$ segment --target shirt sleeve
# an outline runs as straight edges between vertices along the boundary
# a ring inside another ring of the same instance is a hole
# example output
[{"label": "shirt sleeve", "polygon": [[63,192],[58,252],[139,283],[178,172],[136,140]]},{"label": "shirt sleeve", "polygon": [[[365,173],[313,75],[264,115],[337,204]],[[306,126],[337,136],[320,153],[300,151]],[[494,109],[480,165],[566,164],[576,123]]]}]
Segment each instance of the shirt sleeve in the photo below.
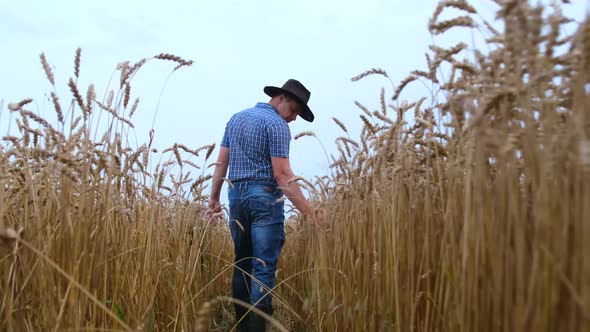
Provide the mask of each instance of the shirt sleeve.
[{"label": "shirt sleeve", "polygon": [[270,152],[271,157],[276,157],[289,158],[289,151],[291,136],[290,130],[286,122],[285,123],[277,124],[269,126],[267,130],[268,132]]},{"label": "shirt sleeve", "polygon": [[229,142],[229,138],[228,129],[229,125],[226,125],[226,126],[223,137],[221,142],[221,146],[225,147],[230,148]]}]

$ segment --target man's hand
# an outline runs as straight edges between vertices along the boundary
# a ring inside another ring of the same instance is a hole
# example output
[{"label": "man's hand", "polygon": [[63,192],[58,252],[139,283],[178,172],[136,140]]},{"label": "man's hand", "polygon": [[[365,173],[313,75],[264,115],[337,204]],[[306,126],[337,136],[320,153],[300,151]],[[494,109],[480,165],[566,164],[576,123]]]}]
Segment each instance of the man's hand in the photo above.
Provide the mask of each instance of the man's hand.
[{"label": "man's hand", "polygon": [[212,199],[209,201],[209,205],[208,209],[204,212],[204,218],[210,223],[214,225],[223,217],[223,214],[220,201]]},{"label": "man's hand", "polygon": [[325,211],[322,207],[317,207],[313,209],[313,214],[309,215],[306,215],[308,221],[311,226],[317,229],[318,227],[323,228],[326,226],[325,221]]},{"label": "man's hand", "polygon": [[323,208],[319,207],[317,208],[316,208],[314,212],[315,216],[315,220],[314,220],[316,223],[321,225],[324,224],[325,216],[325,211]]}]

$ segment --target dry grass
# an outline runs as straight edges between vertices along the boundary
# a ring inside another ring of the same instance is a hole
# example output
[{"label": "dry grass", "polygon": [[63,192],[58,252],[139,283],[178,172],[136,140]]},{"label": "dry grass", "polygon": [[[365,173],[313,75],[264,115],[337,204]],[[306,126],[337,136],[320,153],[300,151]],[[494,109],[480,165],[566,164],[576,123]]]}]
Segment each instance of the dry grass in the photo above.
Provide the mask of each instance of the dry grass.
[{"label": "dry grass", "polygon": [[[326,211],[325,226],[313,227],[296,217],[286,225],[288,235],[277,274],[275,327],[303,331],[590,331],[590,207],[590,118],[588,113],[590,74],[590,24],[587,19],[573,36],[564,35],[562,26],[568,22],[557,8],[543,10],[520,1],[504,1],[497,12],[505,31],[498,32],[465,1],[441,1],[428,25],[435,35],[457,27],[473,29],[488,39],[489,53],[470,50],[464,42],[447,49],[431,45],[425,70],[415,70],[394,89],[388,106],[384,90],[380,91],[380,110],[372,113],[357,101],[364,127],[358,139],[352,139],[342,120],[332,119],[347,135],[336,140],[340,155],[332,156],[332,175],[311,180],[296,178]],[[208,225],[200,220],[206,198],[203,192],[211,176],[204,173],[215,145],[192,149],[178,143],[162,152],[157,163],[150,133],[149,142],[136,148],[125,145],[124,135],[132,129],[131,116],[138,110],[139,98],[129,107],[132,77],[150,59],[173,61],[179,69],[193,62],[165,53],[134,63],[121,63],[118,89],[99,102],[92,86],[84,103],[78,84],[81,51],[75,52],[75,79],[69,80],[71,108],[63,109],[54,91],[51,95],[59,123],[55,126],[26,109],[30,99],[8,105],[18,116],[19,136],[5,137],[0,156],[0,330],[140,330],[144,331],[231,330],[230,308],[231,241],[226,227]],[[415,80],[432,87],[432,96],[409,103],[396,101]],[[439,16],[449,6],[467,15],[440,22]],[[353,82],[375,74],[390,79],[383,69],[372,69],[353,78]],[[55,92],[54,76],[44,54],[41,63]],[[295,137],[303,141],[314,133],[305,131]],[[108,126],[97,125],[101,115],[108,118]],[[200,170],[200,176],[192,177],[187,169]]]}]

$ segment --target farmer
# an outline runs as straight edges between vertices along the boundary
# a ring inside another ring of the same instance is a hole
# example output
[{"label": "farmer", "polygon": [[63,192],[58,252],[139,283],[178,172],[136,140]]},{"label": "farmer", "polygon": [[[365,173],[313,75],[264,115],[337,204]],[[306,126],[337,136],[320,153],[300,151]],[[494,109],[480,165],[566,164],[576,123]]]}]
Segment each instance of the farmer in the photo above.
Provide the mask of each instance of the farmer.
[{"label": "farmer", "polygon": [[[294,121],[299,117],[309,122],[314,121],[314,116],[307,104],[311,94],[298,80],[290,79],[281,87],[266,86],[263,91],[272,99],[267,103],[258,103],[253,107],[234,114],[226,125],[214,174],[207,215],[212,216],[221,212],[220,191],[229,166],[229,175],[227,179],[232,183],[228,189],[230,228],[234,245],[235,261],[232,286],[234,298],[250,304],[261,310],[268,315],[272,315],[272,296],[269,292],[275,285],[275,274],[280,253],[285,240],[284,221],[284,195],[308,218],[315,222],[316,218],[313,207],[305,198],[298,184],[290,181],[294,176],[289,159],[289,148],[291,135],[288,123]],[[264,318],[252,312],[247,314],[248,308],[236,304],[235,309],[238,326],[238,331],[265,331],[266,322]]]}]

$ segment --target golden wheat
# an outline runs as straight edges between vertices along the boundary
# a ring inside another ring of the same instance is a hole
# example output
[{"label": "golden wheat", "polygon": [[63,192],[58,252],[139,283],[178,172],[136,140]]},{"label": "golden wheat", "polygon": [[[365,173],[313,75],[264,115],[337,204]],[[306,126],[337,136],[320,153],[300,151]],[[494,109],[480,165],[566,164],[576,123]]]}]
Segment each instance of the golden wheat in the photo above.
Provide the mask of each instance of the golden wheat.
[{"label": "golden wheat", "polygon": [[333,121],[346,133],[348,133],[348,131],[345,125],[338,119],[334,117],[332,117]]},{"label": "golden wheat", "polygon": [[85,106],[81,95],[76,84],[72,78],[69,79],[68,85],[74,97],[83,113],[84,114],[88,114],[88,111]]},{"label": "golden wheat", "polygon": [[351,78],[351,81],[358,81],[368,76],[373,75],[381,75],[385,77],[388,77],[387,73],[383,70],[379,68],[373,68],[371,69],[366,71],[358,75]]},{"label": "golden wheat", "polygon": [[315,133],[311,131],[304,131],[297,134],[292,138],[295,140],[296,140],[302,137],[309,136],[315,136]]},{"label": "golden wheat", "polygon": [[[498,2],[501,33],[476,14],[458,25],[471,26],[482,20],[492,35],[487,52],[475,50],[462,60],[465,42],[447,49],[432,44],[426,56],[427,71],[412,71],[409,77],[424,78],[432,85],[429,95],[415,101],[386,105],[386,90],[376,91],[375,106],[358,102],[362,130],[358,139],[352,139],[341,120],[332,119],[347,135],[336,138],[337,153],[329,156],[331,175],[310,181],[298,176],[290,180],[308,187],[310,199],[324,210],[324,224],[306,228],[304,219],[294,212],[286,226],[287,237],[277,273],[277,286],[270,291],[276,299],[275,319],[266,317],[278,330],[311,331],[582,331],[589,330],[590,304],[587,245],[589,210],[584,205],[590,198],[588,95],[586,85],[590,76],[590,26],[587,19],[573,36],[562,26],[568,21],[560,11],[545,12],[522,1]],[[68,85],[78,106],[67,111],[73,122],[64,120],[50,65],[42,54],[41,61],[52,88],[51,99],[58,116],[58,126],[27,109],[31,100],[8,104],[18,127],[17,135],[3,137],[0,155],[0,330],[110,330],[134,327],[144,330],[231,330],[232,315],[223,304],[238,302],[223,295],[230,293],[233,248],[223,211],[212,216],[220,225],[213,226],[205,221],[206,187],[212,176],[201,170],[194,176],[190,173],[209,160],[216,146],[212,144],[191,149],[179,143],[161,152],[163,162],[152,167],[154,131],[150,131],[147,143],[129,146],[121,125],[98,135],[99,141],[91,141],[87,129],[98,124],[85,121],[97,97],[92,85],[83,105],[73,77]],[[123,121],[131,95],[130,83],[147,59],[119,64],[121,85],[96,104],[111,121]],[[473,15],[474,9],[465,1],[441,1],[429,23],[432,33],[443,33],[458,22],[438,20],[445,7],[452,7]],[[163,52],[155,57],[182,66],[193,63]],[[379,68],[354,76],[353,82],[371,75],[389,76]],[[74,62],[74,78],[79,78],[80,50]],[[404,87],[403,80],[391,95],[397,100]],[[128,114],[131,118],[140,103],[137,97]]]},{"label": "golden wheat", "polygon": [[74,71],[76,79],[79,78],[80,72],[81,53],[81,48],[77,48],[76,53],[75,51],[74,67]]},{"label": "golden wheat", "polygon": [[40,55],[40,59],[45,73],[47,77],[47,78],[54,87],[55,85],[55,81],[53,72],[48,62],[44,53],[41,53]]}]

